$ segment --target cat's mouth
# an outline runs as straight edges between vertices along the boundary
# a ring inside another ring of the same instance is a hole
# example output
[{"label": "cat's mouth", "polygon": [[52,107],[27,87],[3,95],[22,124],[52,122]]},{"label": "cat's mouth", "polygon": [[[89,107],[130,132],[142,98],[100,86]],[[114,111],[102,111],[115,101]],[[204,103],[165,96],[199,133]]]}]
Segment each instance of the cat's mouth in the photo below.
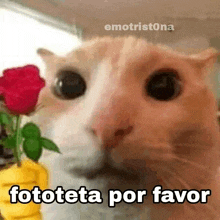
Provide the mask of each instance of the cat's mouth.
[{"label": "cat's mouth", "polygon": [[127,189],[131,189],[136,190],[141,188],[145,188],[149,186],[154,185],[156,185],[151,183],[157,183],[157,179],[155,173],[148,169],[139,169],[141,170],[127,168],[123,166],[119,167],[112,165],[114,164],[108,163],[103,163],[102,165],[96,168],[85,168],[87,169],[79,168],[74,168],[73,173],[74,171],[74,176],[82,177],[98,188],[103,192],[101,193],[106,193],[108,192],[104,190],[115,188],[120,190],[123,191]]},{"label": "cat's mouth", "polygon": [[102,178],[112,178],[117,177],[115,178],[120,178],[128,180],[136,180],[134,181],[140,180],[140,174],[137,172],[136,172],[122,168],[117,168],[108,163],[104,163],[103,165],[98,168],[84,169],[76,168],[74,169],[74,173],[80,176],[83,176],[91,180],[91,179]]},{"label": "cat's mouth", "polygon": [[83,167],[84,166],[78,167],[73,167],[72,172],[76,175],[80,177],[83,177],[90,181],[102,179],[113,181],[132,183],[140,184],[150,171],[149,170],[146,166],[144,166],[145,162],[143,161],[135,160],[123,161],[123,163],[117,163],[112,159],[111,155],[105,152],[102,155],[98,160],[93,161],[94,163],[89,166]]},{"label": "cat's mouth", "polygon": [[[74,178],[85,179],[90,186],[91,189],[95,187],[99,189],[103,192],[108,192],[104,190],[106,190],[114,188],[122,190],[133,189],[133,190],[143,188],[157,181],[155,172],[153,172],[150,168],[146,167],[146,163],[144,160],[130,159],[116,160],[111,153],[107,152],[98,151],[96,154],[89,158],[85,158],[85,160],[81,163],[77,164],[77,161],[70,166],[67,172],[73,176]],[[71,157],[68,163],[66,160],[68,165],[71,165]]]},{"label": "cat's mouth", "polygon": [[93,166],[81,167],[75,167],[73,171],[75,175],[83,176],[89,180],[95,179],[98,178],[120,178],[128,180],[136,180],[140,179],[140,177],[139,173],[135,170],[128,169],[126,166],[120,163],[116,163],[112,158],[110,153],[106,150],[105,150],[101,152],[101,153],[93,162]]},{"label": "cat's mouth", "polygon": [[155,171],[151,170],[149,166],[147,166],[145,158],[143,159],[123,157],[116,151],[110,151],[105,148],[101,150],[86,151],[80,154],[81,157],[76,157],[76,152],[72,156],[70,153],[61,158],[62,169],[64,168],[66,173],[75,179],[79,179],[81,181],[85,181],[85,184],[89,184],[89,188],[93,188],[95,187],[103,192],[109,192],[104,190],[106,190],[114,188],[122,190],[131,189],[138,189],[146,187],[146,185],[150,187],[154,183],[158,182],[157,178],[157,174]]}]

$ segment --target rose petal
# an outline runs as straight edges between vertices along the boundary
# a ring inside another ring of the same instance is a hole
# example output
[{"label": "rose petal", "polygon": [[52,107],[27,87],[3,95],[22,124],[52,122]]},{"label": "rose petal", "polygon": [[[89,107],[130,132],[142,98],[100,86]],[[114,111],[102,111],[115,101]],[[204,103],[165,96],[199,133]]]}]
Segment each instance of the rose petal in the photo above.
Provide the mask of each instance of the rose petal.
[{"label": "rose petal", "polygon": [[[16,114],[26,114],[34,110],[35,105],[36,106],[38,98],[38,94],[34,93],[36,94],[30,93],[32,94],[21,94],[21,96],[15,95],[17,96],[10,96],[6,95],[5,98],[5,103],[8,109],[12,112]],[[31,91],[26,91],[29,92]]]},{"label": "rose petal", "polygon": [[25,65],[27,66],[9,69],[8,69],[3,72],[3,77],[0,77],[0,95],[2,94],[4,97],[5,103],[8,109],[12,112],[16,114],[25,114],[33,111],[37,103],[39,94],[41,89],[45,86],[45,80],[39,76],[39,70],[36,66],[32,65]]}]

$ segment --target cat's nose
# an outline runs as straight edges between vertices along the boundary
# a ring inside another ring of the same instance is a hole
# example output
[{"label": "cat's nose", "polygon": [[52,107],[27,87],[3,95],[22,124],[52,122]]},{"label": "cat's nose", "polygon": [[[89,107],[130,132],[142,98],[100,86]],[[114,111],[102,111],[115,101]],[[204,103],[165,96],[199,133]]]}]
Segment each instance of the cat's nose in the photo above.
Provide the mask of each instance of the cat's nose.
[{"label": "cat's nose", "polygon": [[121,141],[128,135],[132,132],[133,128],[134,127],[129,125],[122,127],[114,127],[107,126],[109,127],[104,127],[96,125],[95,124],[92,128],[92,133],[101,141],[103,146],[109,148],[113,148],[117,146],[120,141]]}]

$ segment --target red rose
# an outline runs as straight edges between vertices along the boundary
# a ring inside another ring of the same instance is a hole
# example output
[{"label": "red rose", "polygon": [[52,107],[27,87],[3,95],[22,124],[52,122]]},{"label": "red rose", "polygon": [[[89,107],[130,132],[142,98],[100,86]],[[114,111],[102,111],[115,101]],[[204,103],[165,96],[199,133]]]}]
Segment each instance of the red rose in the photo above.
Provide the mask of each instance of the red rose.
[{"label": "red rose", "polygon": [[27,65],[27,66],[9,69],[5,70],[3,73],[3,77],[0,77],[0,96],[3,96],[5,104],[10,111],[15,114],[25,114],[29,113],[34,110],[37,103],[39,94],[41,89],[45,86],[45,80],[39,76],[39,70],[36,66],[32,65]]}]

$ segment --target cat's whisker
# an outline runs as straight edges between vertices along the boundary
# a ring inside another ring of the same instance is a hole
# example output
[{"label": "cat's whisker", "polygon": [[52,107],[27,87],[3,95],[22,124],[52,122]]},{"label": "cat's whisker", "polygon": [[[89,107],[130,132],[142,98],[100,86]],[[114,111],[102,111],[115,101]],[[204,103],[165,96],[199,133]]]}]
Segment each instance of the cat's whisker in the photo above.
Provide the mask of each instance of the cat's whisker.
[{"label": "cat's whisker", "polygon": [[36,113],[40,111],[38,110],[40,110],[46,107],[46,105],[41,103],[39,103],[36,107],[35,111]]},{"label": "cat's whisker", "polygon": [[205,208],[209,210],[210,210],[213,215],[213,218],[215,216],[219,216],[218,212],[219,214],[218,210],[214,209],[211,205],[207,204]]},{"label": "cat's whisker", "polygon": [[193,149],[197,149],[198,148],[202,150],[203,149],[207,149],[207,144],[202,142],[196,143],[198,142],[194,143],[181,143],[175,144],[175,146],[180,147],[189,148]]},{"label": "cat's whisker", "polygon": [[[207,181],[207,177],[212,175],[211,171],[207,168],[206,169],[198,164],[194,162],[190,163],[190,161],[187,162],[187,160],[183,161],[185,160],[181,161],[181,159],[178,161],[181,162],[185,161],[183,162],[190,165],[190,167],[194,166],[194,169],[193,174],[194,172],[194,177],[198,177],[196,178],[187,178],[187,182],[193,186],[192,188],[194,188],[200,185],[204,182],[205,184]],[[181,181],[181,180],[184,181],[181,176],[182,176],[182,174],[178,175],[178,173],[177,172],[173,172],[168,168],[166,164],[163,165],[165,166],[161,166],[158,168],[156,168],[162,170],[160,171],[170,172],[168,173],[172,174],[172,178],[176,178],[177,179],[179,177],[179,179],[177,180]],[[202,170],[203,174],[204,175],[199,175],[201,172]],[[198,172],[196,172],[196,169],[198,169]],[[176,166],[172,165],[174,166],[173,168]],[[186,171],[188,170],[187,168]],[[183,181],[182,183],[184,183]]]},{"label": "cat's whisker", "polygon": [[187,188],[190,189],[191,188],[189,184],[180,177],[179,178],[178,173],[174,172],[173,172],[169,169],[168,168],[163,166],[163,167],[160,168],[161,171],[166,172],[169,174],[171,174],[171,176],[174,180],[175,179],[187,189]]},{"label": "cat's whisker", "polygon": [[[213,217],[219,216],[218,211],[211,206],[212,205],[206,204],[206,206],[203,206],[203,209],[208,211],[210,215],[211,214],[213,215],[212,219],[216,219]],[[198,208],[198,207],[193,204],[185,203],[185,204],[184,208],[188,210],[188,209],[193,210],[194,213]]]},{"label": "cat's whisker", "polygon": [[167,182],[167,178],[163,176],[161,176],[161,178],[165,187],[168,189],[174,189],[174,186],[170,183],[169,182],[168,180]]},{"label": "cat's whisker", "polygon": [[[175,186],[168,181],[166,177],[162,176],[161,177],[161,178],[165,187],[168,189],[175,189]],[[205,207],[207,209],[213,213],[213,216],[218,216],[218,211],[213,208],[212,206],[207,204]],[[184,210],[184,211],[188,211],[185,209],[187,209],[190,208],[188,209],[196,210],[196,206],[192,205],[194,204],[190,204],[184,203],[188,206],[183,206]],[[176,179],[179,181],[180,181],[177,177]],[[169,172],[168,169],[167,171]]]},{"label": "cat's whisker", "polygon": [[190,165],[200,169],[203,171],[209,171],[210,172],[207,167],[203,166],[203,165],[193,161],[191,161],[186,158],[181,158],[175,155],[172,155],[172,157],[173,159],[183,163],[186,164],[190,164]]}]

